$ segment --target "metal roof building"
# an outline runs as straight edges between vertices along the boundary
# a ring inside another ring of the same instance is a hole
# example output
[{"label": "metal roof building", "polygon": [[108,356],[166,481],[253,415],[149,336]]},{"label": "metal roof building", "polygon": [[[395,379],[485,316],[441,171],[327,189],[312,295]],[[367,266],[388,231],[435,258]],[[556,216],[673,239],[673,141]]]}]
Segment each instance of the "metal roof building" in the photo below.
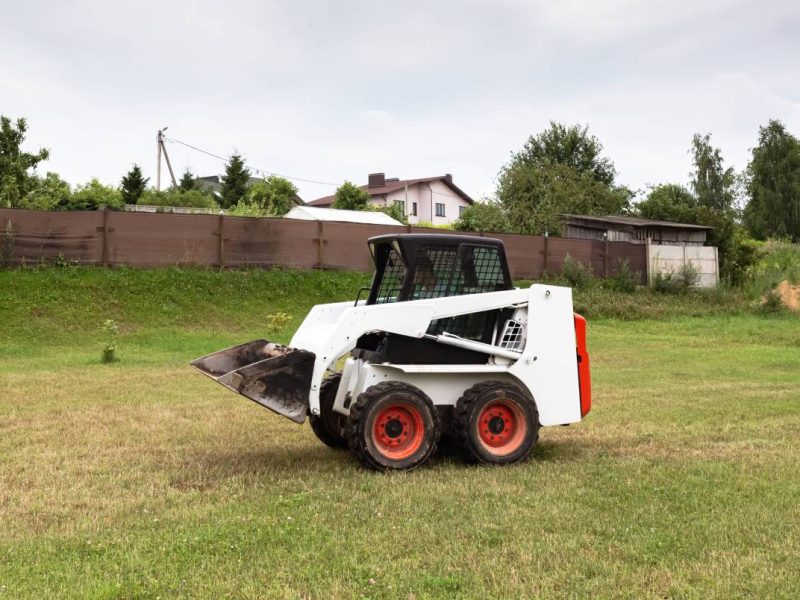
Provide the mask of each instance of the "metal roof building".
[{"label": "metal roof building", "polygon": [[619,241],[645,245],[648,241],[653,244],[683,246],[705,246],[708,232],[713,228],[707,226],[654,220],[628,216],[598,216],[563,214],[564,229],[563,237],[568,238]]}]

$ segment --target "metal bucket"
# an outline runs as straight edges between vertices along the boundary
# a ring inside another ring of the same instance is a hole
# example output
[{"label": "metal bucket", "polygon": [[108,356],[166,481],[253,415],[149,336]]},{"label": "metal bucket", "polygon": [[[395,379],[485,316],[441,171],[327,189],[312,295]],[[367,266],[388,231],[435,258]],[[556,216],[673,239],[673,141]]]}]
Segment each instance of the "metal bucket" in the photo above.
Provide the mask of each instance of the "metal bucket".
[{"label": "metal bucket", "polygon": [[269,409],[298,423],[303,423],[308,410],[308,400],[315,358],[314,353],[304,350],[296,349],[259,339],[214,353],[192,361],[191,365],[229,389],[240,394]]}]

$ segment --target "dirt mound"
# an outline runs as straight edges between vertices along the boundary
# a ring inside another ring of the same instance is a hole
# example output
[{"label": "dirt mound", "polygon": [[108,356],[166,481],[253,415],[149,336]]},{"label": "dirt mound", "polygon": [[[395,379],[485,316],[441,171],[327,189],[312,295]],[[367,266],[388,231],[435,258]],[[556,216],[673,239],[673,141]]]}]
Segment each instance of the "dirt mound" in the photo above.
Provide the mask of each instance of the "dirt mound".
[{"label": "dirt mound", "polygon": [[792,285],[788,280],[784,280],[776,287],[775,292],[781,299],[782,303],[787,307],[793,310],[800,310],[800,285]]}]

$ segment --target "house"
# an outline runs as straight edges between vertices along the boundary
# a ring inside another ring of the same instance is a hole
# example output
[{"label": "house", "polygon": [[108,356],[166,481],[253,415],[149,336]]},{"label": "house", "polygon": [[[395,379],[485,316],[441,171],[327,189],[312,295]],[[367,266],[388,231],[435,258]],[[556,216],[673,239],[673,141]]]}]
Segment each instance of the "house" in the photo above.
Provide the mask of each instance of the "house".
[{"label": "house", "polygon": [[[200,187],[210,189],[214,195],[219,200],[221,197],[221,193],[223,185],[222,176],[212,175],[208,176],[197,177],[195,181]],[[251,177],[248,178],[247,186],[248,188],[259,182],[264,181],[264,179],[260,177]],[[294,203],[299,206],[304,205],[303,201],[299,195],[295,194]]]},{"label": "house", "polygon": [[333,221],[370,224],[403,226],[403,224],[383,212],[373,211],[341,210],[308,206],[295,206],[282,218],[293,219],[323,221]]},{"label": "house", "polygon": [[569,238],[620,241],[638,244],[651,244],[675,246],[705,246],[708,232],[713,228],[707,226],[654,220],[628,216],[597,216],[562,214],[564,228],[562,237]]},{"label": "house", "polygon": [[[440,225],[453,223],[462,213],[465,208],[474,203],[473,199],[453,183],[452,175],[448,174],[432,177],[413,179],[386,178],[384,173],[373,173],[368,175],[368,183],[359,187],[370,194],[370,204],[383,207],[399,204],[407,216],[409,223],[416,224],[423,222]],[[308,206],[330,208],[335,197],[331,195],[307,202]]]}]

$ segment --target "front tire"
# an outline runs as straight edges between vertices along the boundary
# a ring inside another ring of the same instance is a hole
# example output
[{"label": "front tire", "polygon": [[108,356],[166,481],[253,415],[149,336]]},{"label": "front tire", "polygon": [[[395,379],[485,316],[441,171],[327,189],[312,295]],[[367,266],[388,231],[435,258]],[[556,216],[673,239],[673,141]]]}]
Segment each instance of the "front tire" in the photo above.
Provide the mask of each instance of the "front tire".
[{"label": "front tire", "polygon": [[333,411],[333,406],[341,378],[341,373],[336,373],[323,380],[320,389],[320,415],[309,415],[309,422],[316,437],[326,445],[332,448],[341,449],[347,447],[347,442],[341,431],[340,420],[344,417]]},{"label": "front tire", "polygon": [[499,381],[487,381],[475,385],[467,390],[458,401],[454,413],[454,430],[468,458],[474,462],[503,465],[523,461],[529,457],[538,439],[540,426],[537,409],[534,400],[515,385]]},{"label": "front tire", "polygon": [[410,470],[420,466],[434,453],[440,437],[440,424],[438,412],[429,397],[415,386],[400,381],[385,381],[370,387],[358,396],[357,400],[350,408],[347,431],[349,446],[353,453],[364,466],[381,471],[396,470]]}]

